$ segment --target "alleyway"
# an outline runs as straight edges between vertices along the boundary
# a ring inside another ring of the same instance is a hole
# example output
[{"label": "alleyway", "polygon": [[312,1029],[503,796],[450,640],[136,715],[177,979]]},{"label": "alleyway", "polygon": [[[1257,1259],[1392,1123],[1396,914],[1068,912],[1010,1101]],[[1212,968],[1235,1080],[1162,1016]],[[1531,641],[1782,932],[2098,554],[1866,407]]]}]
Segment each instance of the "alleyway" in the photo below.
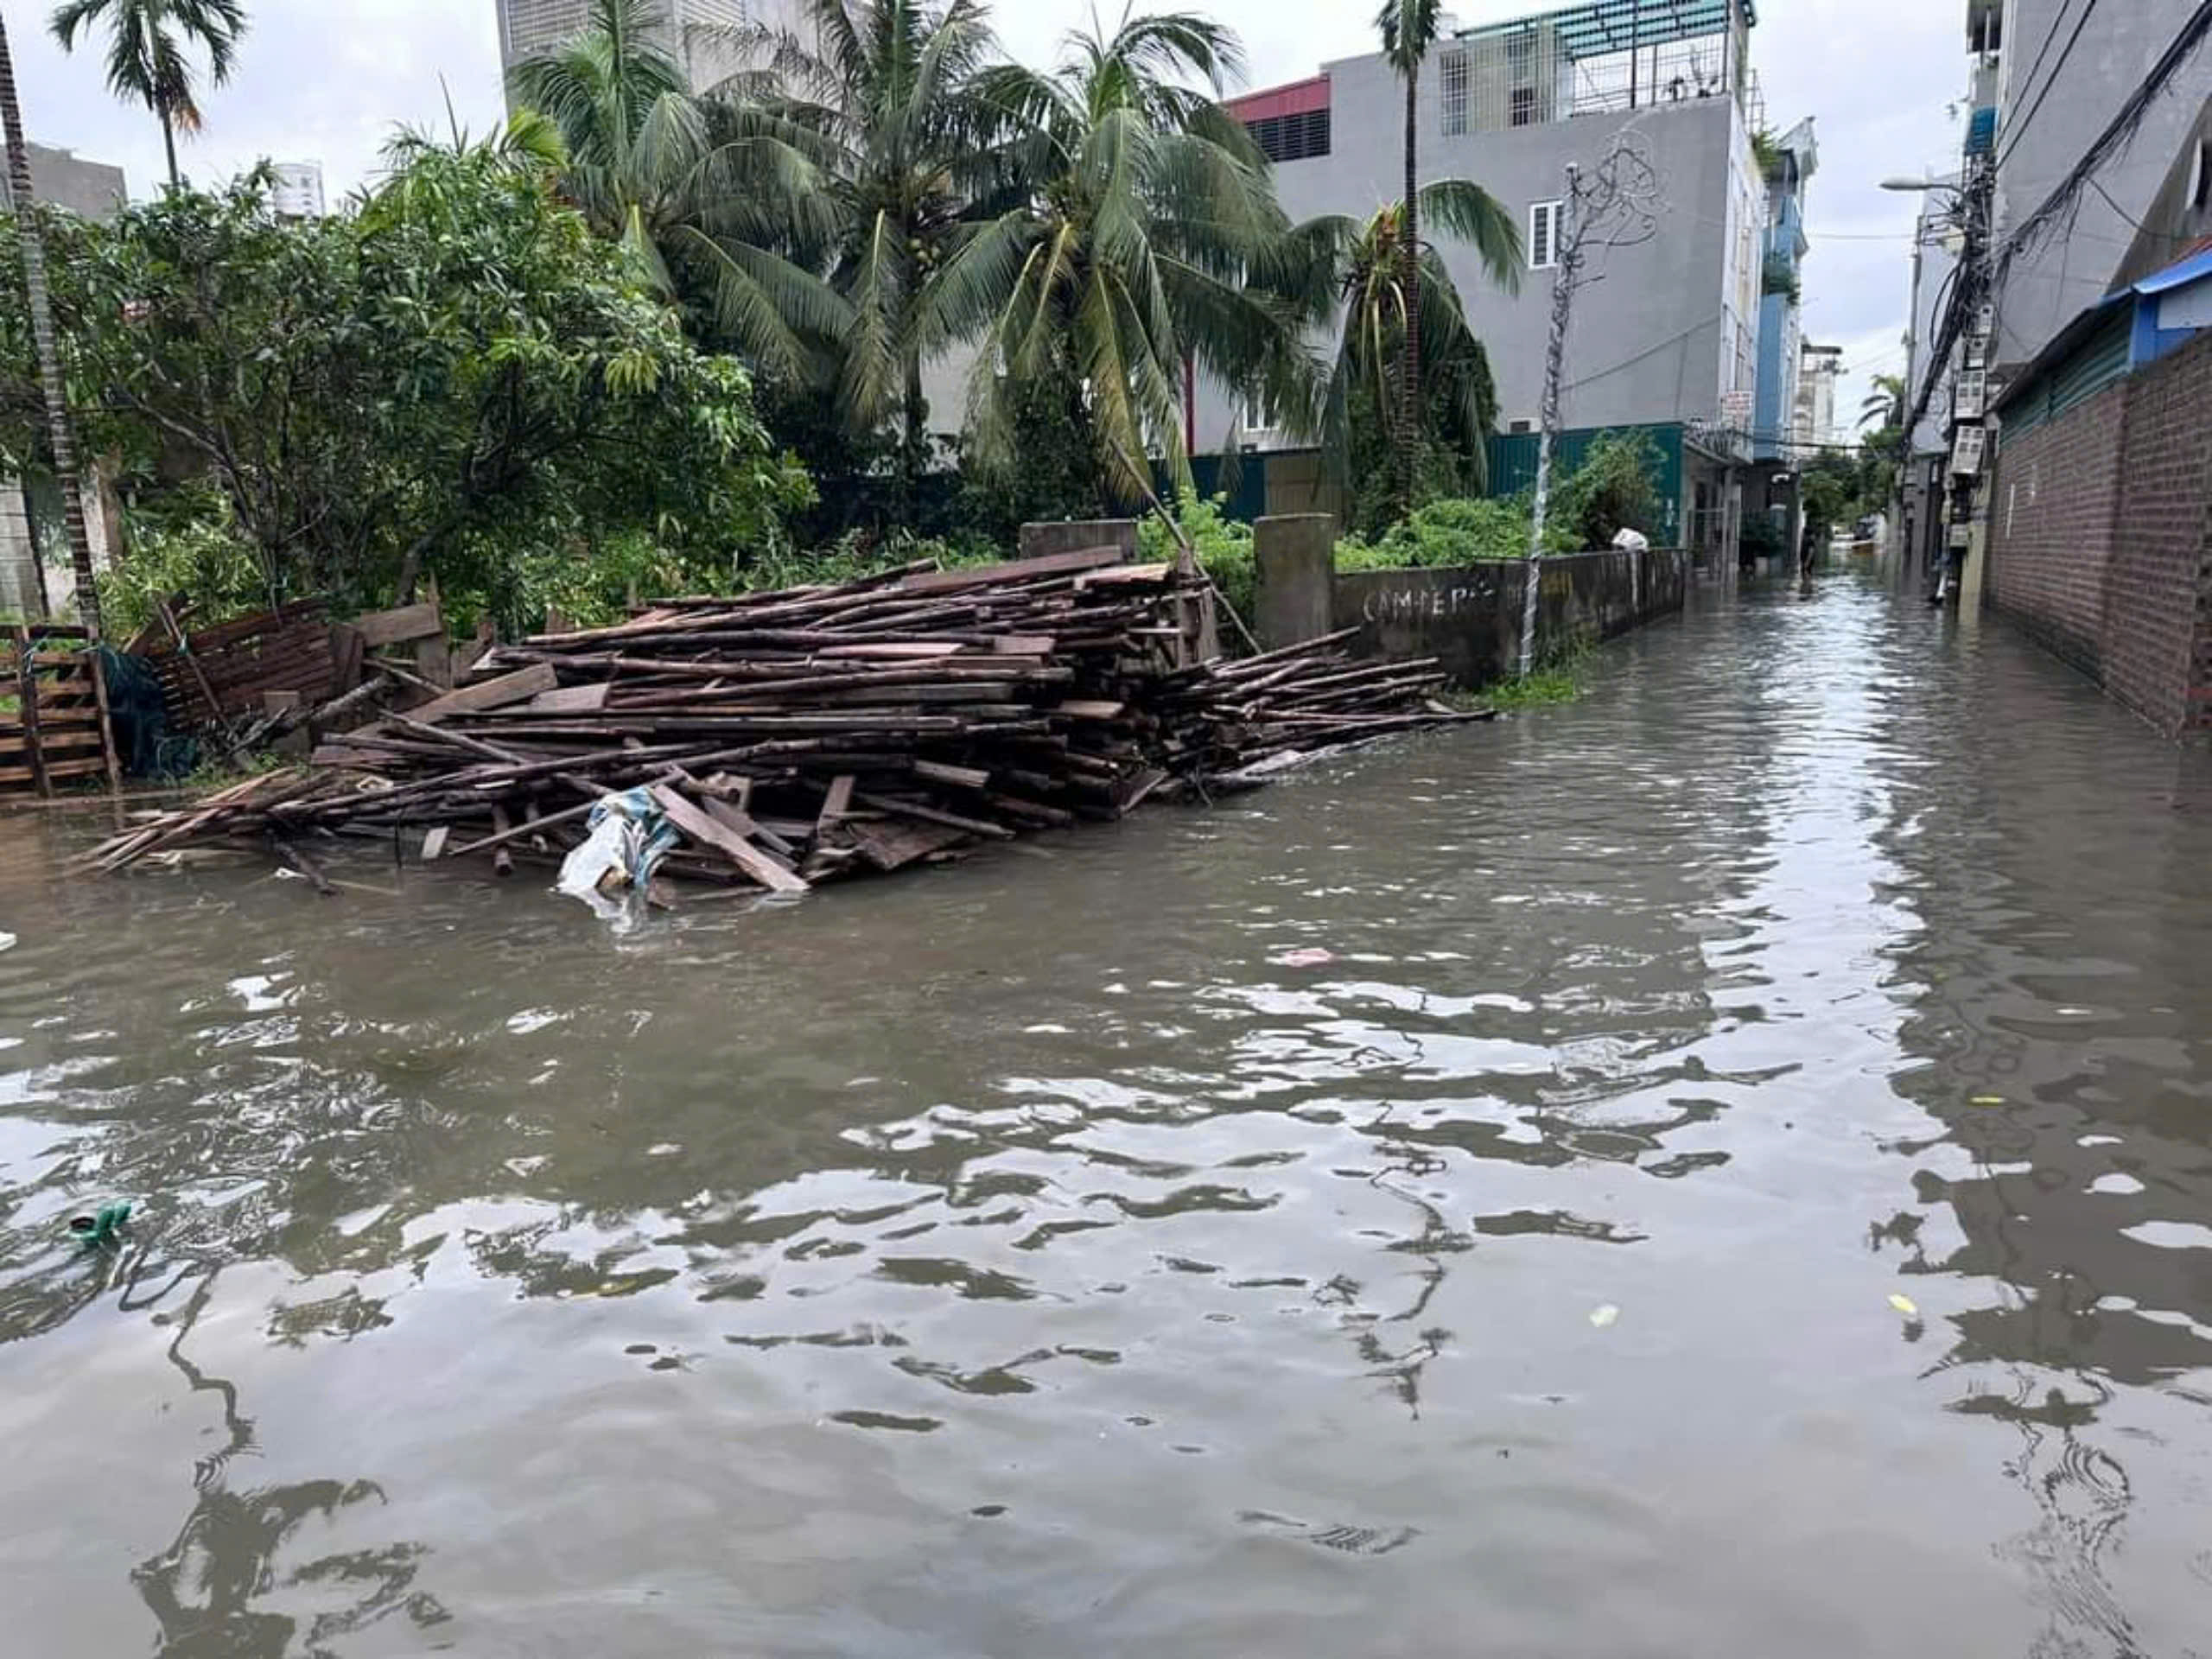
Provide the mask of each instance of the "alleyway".
[{"label": "alleyway", "polygon": [[[622,944],[536,887],[358,868],[336,901],[252,870],[60,884],[47,862],[87,827],[46,825],[1,868],[0,1204],[0,1415],[16,1476],[0,1583],[23,1653],[393,1654],[1134,1655],[2189,1655],[2212,1629],[2212,776],[2024,641],[1837,575],[1815,593],[1698,594],[1687,617],[1607,647],[1582,702],[1364,754],[1209,812],[1166,810],[903,881],[752,912],[709,905]],[[73,1255],[61,1223],[109,1195],[141,1201],[137,1242],[113,1264]]]}]

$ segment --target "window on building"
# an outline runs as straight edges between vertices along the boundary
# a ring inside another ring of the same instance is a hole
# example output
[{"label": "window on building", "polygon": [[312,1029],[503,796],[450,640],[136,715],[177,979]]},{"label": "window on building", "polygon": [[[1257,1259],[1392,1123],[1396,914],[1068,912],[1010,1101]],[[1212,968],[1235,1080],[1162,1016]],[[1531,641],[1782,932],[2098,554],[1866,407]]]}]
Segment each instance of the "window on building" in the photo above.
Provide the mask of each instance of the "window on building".
[{"label": "window on building", "polygon": [[2195,147],[2188,189],[2188,202],[2190,208],[2202,210],[2212,206],[2212,139],[2199,140]]},{"label": "window on building", "polygon": [[1535,124],[1537,107],[1535,90],[1532,87],[1515,87],[1509,93],[1509,118],[1510,125],[1516,127]]},{"label": "window on building", "polygon": [[1439,59],[1442,132],[1446,136],[1463,136],[1469,130],[1469,59],[1465,50],[1441,53]]},{"label": "window on building", "polygon": [[1263,393],[1255,391],[1247,395],[1243,416],[1243,429],[1247,438],[1267,438],[1276,435],[1280,424],[1279,416]]},{"label": "window on building", "polygon": [[1530,270],[1554,268],[1558,263],[1558,236],[1563,201],[1553,200],[1533,204],[1529,212],[1529,227],[1527,245]]},{"label": "window on building", "polygon": [[1270,162],[1276,164],[1330,156],[1332,139],[1331,111],[1325,108],[1285,116],[1263,118],[1245,123],[1255,143]]}]

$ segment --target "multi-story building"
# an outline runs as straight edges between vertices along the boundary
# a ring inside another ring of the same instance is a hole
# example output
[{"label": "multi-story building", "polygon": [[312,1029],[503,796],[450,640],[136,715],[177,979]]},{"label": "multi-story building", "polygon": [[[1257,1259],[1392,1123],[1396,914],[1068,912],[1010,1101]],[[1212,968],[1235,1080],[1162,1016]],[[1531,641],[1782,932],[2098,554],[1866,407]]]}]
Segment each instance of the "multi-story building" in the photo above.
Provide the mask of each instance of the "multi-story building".
[{"label": "multi-story building", "polygon": [[[68,209],[86,218],[104,220],[111,218],[128,199],[124,175],[120,168],[79,158],[70,149],[27,143],[27,149],[34,191],[41,201]],[[8,207],[12,198],[4,168],[0,168],[0,211]]]},{"label": "multi-story building", "polygon": [[[796,16],[792,0],[650,0],[653,26],[678,55],[695,89],[703,89],[722,80],[743,65],[734,52],[725,31],[749,23],[783,25]],[[591,0],[496,0],[503,73],[523,60],[558,46],[584,31],[588,22]]]},{"label": "multi-story building", "polygon": [[290,162],[272,163],[275,181],[271,193],[271,206],[281,218],[302,219],[323,218],[326,211],[323,175],[319,162]]},{"label": "multi-story building", "polygon": [[[1509,207],[1522,229],[1524,268],[1516,294],[1491,283],[1472,250],[1444,237],[1435,241],[1489,356],[1506,433],[1493,447],[1493,489],[1516,488],[1532,467],[1543,387],[1549,308],[1570,163],[1591,174],[1624,131],[1649,156],[1661,181],[1656,218],[1622,245],[1590,246],[1561,386],[1567,458],[1596,429],[1646,428],[1664,455],[1665,537],[1719,552],[1730,549],[1753,423],[1768,200],[1751,139],[1763,119],[1748,57],[1753,0],[1595,0],[1595,3],[1452,34],[1432,51],[1416,88],[1422,178],[1472,179]],[[1273,161],[1279,198],[1293,221],[1335,213],[1364,219],[1402,194],[1404,87],[1380,54],[1328,63],[1316,77],[1230,102]],[[1279,440],[1229,387],[1201,386],[1193,420],[1198,448],[1282,448]],[[1274,486],[1300,468],[1272,466],[1262,510],[1295,508]]]},{"label": "multi-story building", "polygon": [[1841,372],[1842,348],[1806,342],[1801,345],[1799,373],[1790,429],[1791,441],[1802,462],[1835,442],[1834,396]]},{"label": "multi-story building", "polygon": [[[1975,441],[1963,459],[1977,467],[1988,445],[1980,412],[2044,352],[2069,321],[2111,294],[2198,111],[2191,98],[2152,97],[2138,112],[2124,141],[2091,161],[2091,149],[2193,24],[2201,0],[2136,0],[2118,8],[2062,0],[1965,0],[1968,124],[1958,175],[1933,182],[1916,249],[1910,391],[1927,418],[1915,426],[1904,482],[1910,563],[1934,576],[1947,559],[1958,580],[1950,587],[1970,602],[1979,599],[1986,513],[1967,514],[1951,423],[1959,385],[1966,385]],[[1979,296],[1971,318],[1961,318],[1960,289]],[[2062,198],[2063,212],[2052,218],[2042,211]]]},{"label": "multi-story building", "polygon": [[[1995,171],[1991,236],[1999,245],[2057,188],[2198,10],[2202,0],[2128,0],[2125,5],[2083,5],[2080,0],[1967,0],[1974,110],[1988,111]],[[2126,144],[2096,168],[2094,188],[2080,191],[2069,207],[2066,225],[2013,251],[1999,292],[1988,368],[1994,380],[2008,379],[2039,353],[2070,319],[2113,289],[2115,276],[2198,111],[2191,97],[2154,98]],[[2195,85],[2204,85],[2201,58]]]},{"label": "multi-story building", "polygon": [[1765,134],[1755,148],[1765,175],[1767,226],[1761,264],[1756,391],[1751,443],[1755,462],[1751,486],[1761,507],[1782,531],[1781,547],[1794,556],[1802,527],[1800,469],[1807,456],[1797,449],[1794,432],[1802,345],[1802,265],[1810,245],[1805,231],[1804,195],[1819,162],[1813,122],[1808,117],[1777,139]]}]

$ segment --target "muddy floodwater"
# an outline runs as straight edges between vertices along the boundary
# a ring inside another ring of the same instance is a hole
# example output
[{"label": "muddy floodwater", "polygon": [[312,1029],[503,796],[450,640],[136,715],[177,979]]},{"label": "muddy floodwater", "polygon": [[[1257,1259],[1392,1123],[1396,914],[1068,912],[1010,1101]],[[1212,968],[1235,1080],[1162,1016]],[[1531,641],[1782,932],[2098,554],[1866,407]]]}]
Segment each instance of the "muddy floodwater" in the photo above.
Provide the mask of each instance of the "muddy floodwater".
[{"label": "muddy floodwater", "polygon": [[[7,817],[1,858],[0,1255],[0,1652],[49,1656],[2183,1656],[2212,1654],[2212,776],[1994,621],[1974,627],[1841,575],[1814,594],[1700,591],[1687,617],[1606,648],[1581,702],[1364,753],[1211,811],[1173,809],[781,906],[698,906],[620,940],[530,872],[395,873],[372,848],[334,867],[353,887],[330,900],[254,865],[71,883],[54,863],[103,826],[64,812]],[[119,1250],[77,1249],[67,1219],[120,1197],[139,1207]]]}]

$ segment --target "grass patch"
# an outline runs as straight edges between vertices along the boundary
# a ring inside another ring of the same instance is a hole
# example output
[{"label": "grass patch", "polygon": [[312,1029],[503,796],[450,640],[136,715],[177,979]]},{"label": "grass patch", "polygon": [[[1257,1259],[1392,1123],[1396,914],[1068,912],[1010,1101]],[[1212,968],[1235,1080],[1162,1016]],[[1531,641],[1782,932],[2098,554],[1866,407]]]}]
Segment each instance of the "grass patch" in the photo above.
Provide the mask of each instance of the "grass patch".
[{"label": "grass patch", "polygon": [[1570,667],[1539,669],[1526,676],[1516,676],[1487,688],[1482,696],[1490,705],[1503,711],[1515,711],[1536,707],[1572,702],[1582,693],[1581,676]]},{"label": "grass patch", "polygon": [[1580,697],[1594,654],[1587,643],[1580,642],[1548,654],[1542,663],[1525,676],[1516,674],[1474,691],[1448,691],[1443,699],[1456,708],[1469,709],[1488,707],[1505,712],[1573,702]]}]

